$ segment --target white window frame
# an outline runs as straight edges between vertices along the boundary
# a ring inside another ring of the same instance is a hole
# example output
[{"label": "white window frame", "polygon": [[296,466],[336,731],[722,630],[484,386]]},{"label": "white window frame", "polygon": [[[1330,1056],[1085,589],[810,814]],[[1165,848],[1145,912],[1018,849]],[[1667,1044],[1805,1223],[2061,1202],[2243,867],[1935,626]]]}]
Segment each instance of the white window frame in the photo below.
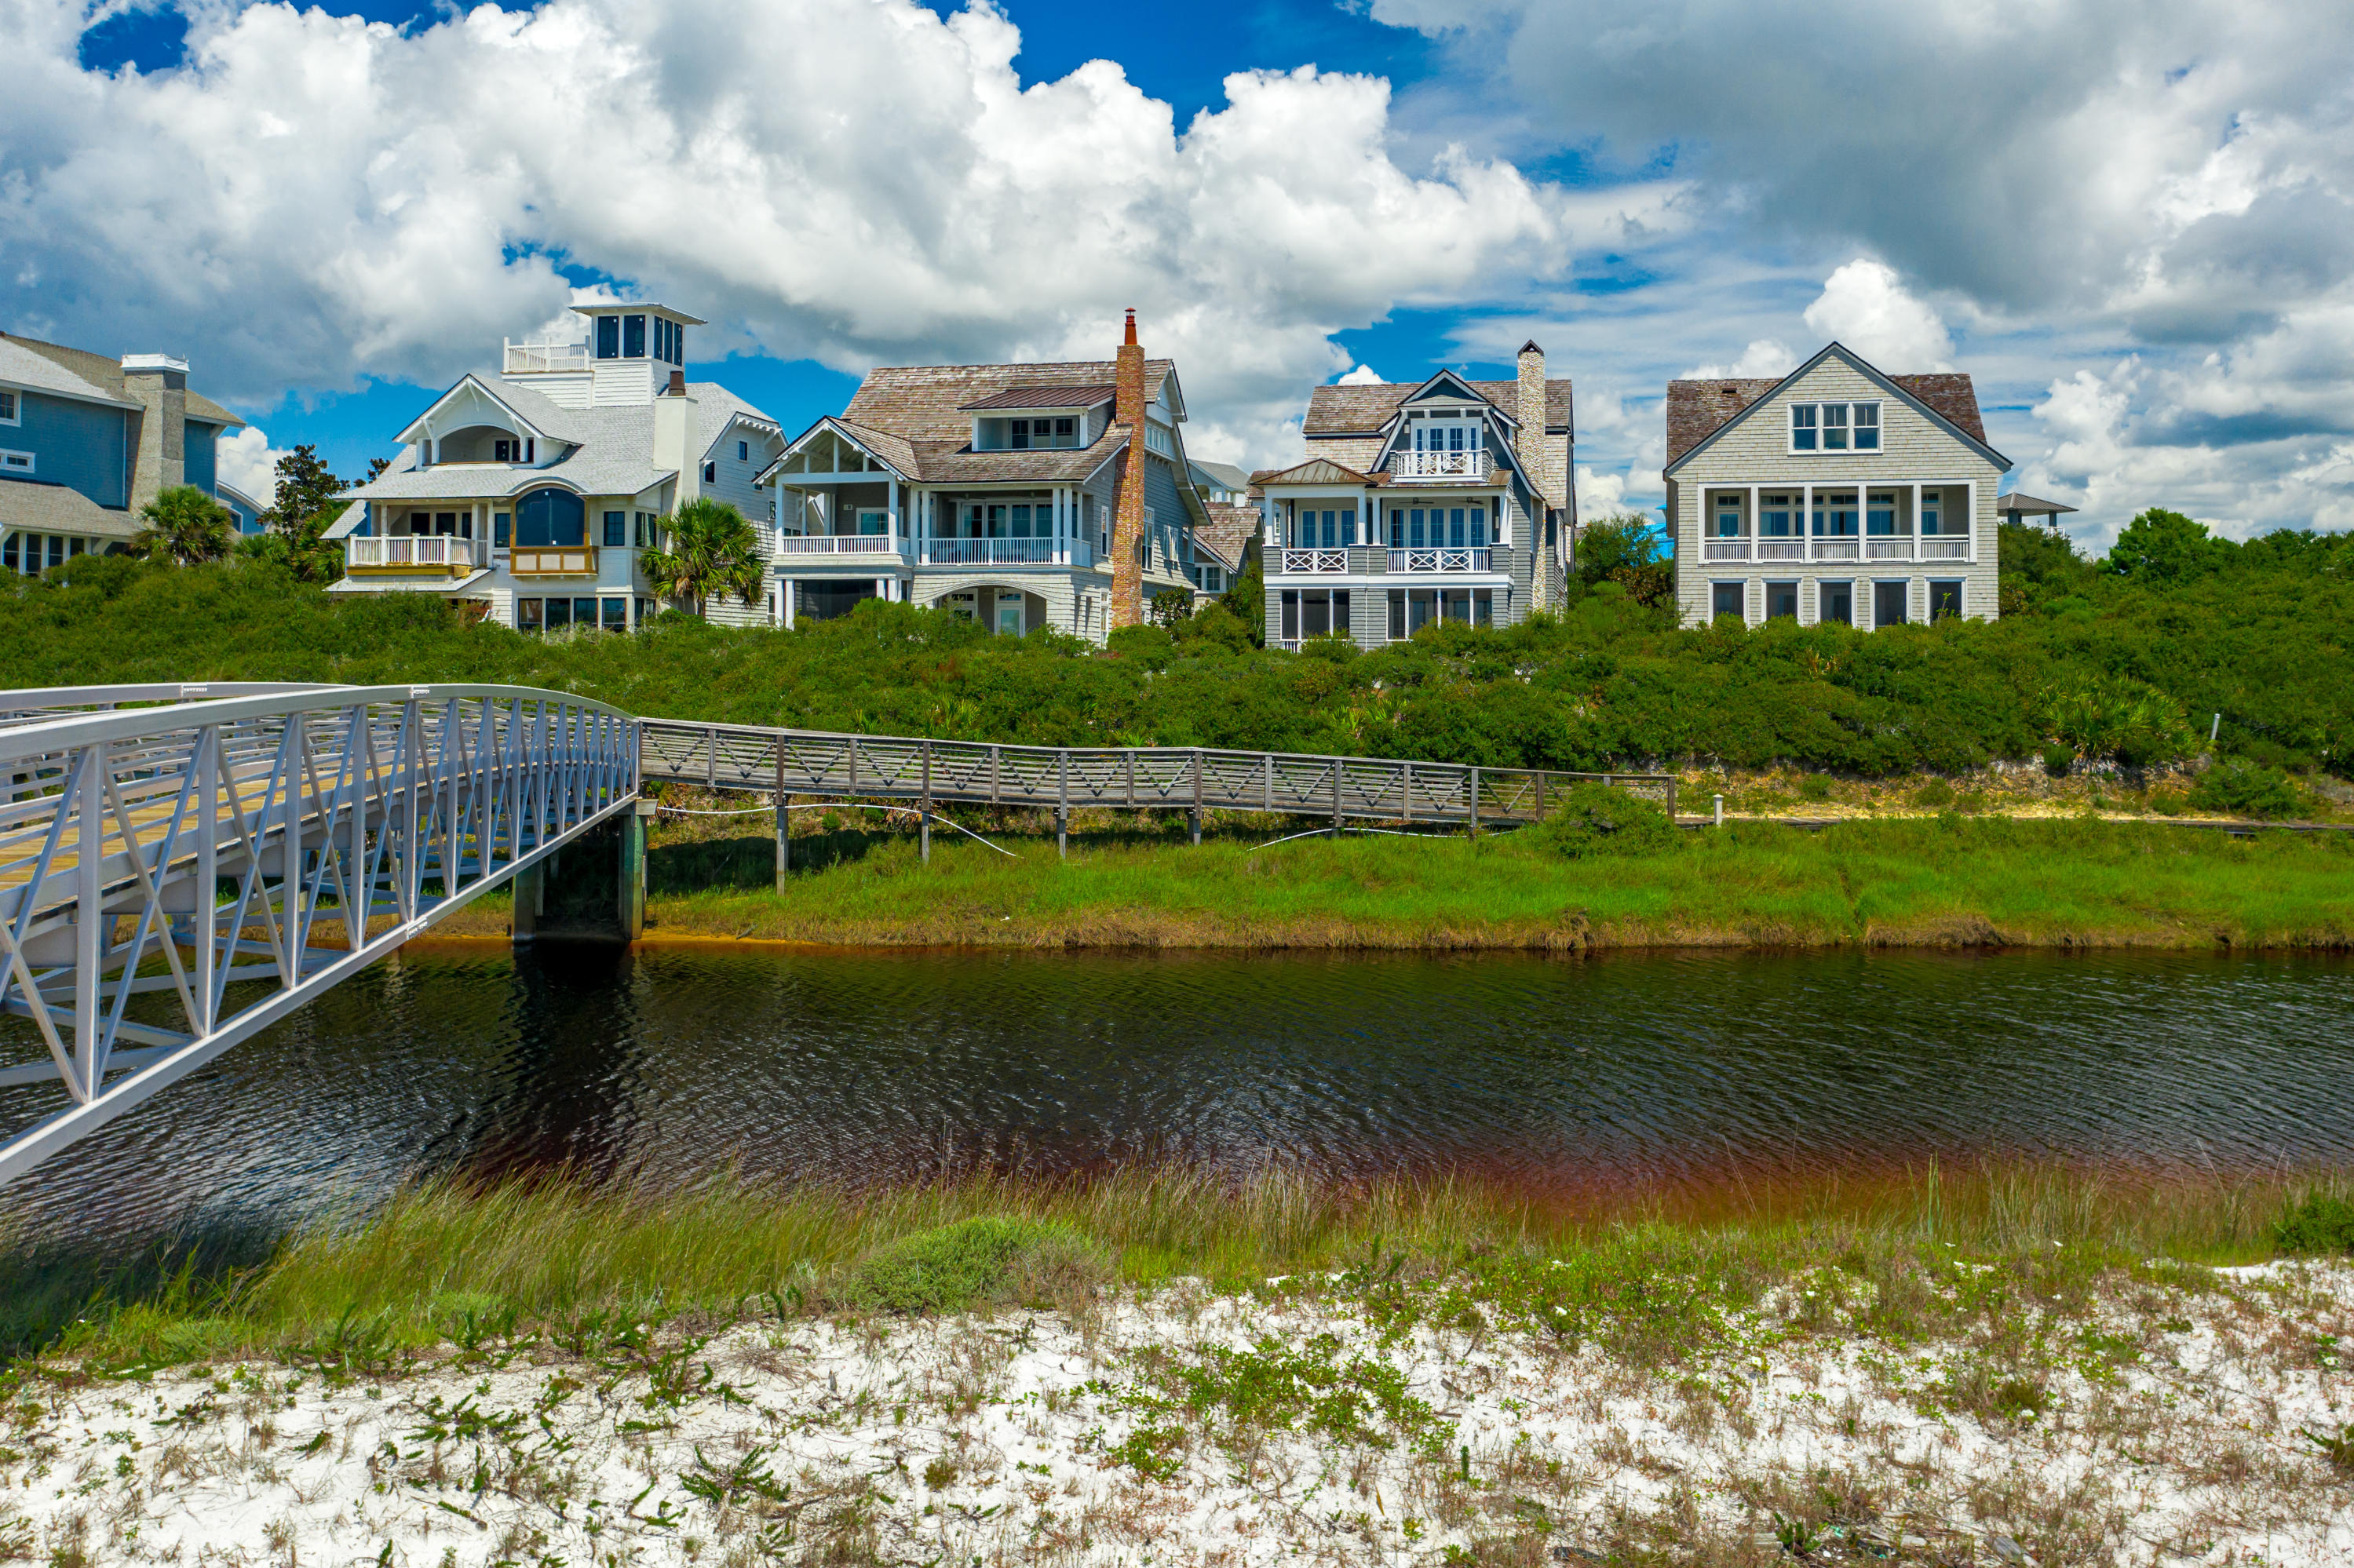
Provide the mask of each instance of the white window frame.
[{"label": "white window frame", "polygon": [[[1821,456],[1879,455],[1885,451],[1884,427],[1880,418],[1882,399],[1808,399],[1790,402],[1786,425],[1787,450],[1793,455]],[[1861,410],[1870,410],[1868,427],[1874,431],[1874,444],[1867,448],[1853,444],[1853,435],[1860,426],[1855,415]],[[1817,445],[1798,445],[1802,409],[1811,416],[1811,423],[1803,426],[1813,435]],[[1843,444],[1834,447],[1828,444],[1832,426],[1829,410],[1840,410],[1838,428]]]},{"label": "white window frame", "polygon": [[32,452],[4,449],[0,449],[0,472],[14,474],[30,475],[36,472],[36,455]]},{"label": "white window frame", "polygon": [[0,412],[0,426],[16,427],[21,425],[22,403],[22,394],[12,388],[0,388],[0,400],[5,400],[5,412]]}]

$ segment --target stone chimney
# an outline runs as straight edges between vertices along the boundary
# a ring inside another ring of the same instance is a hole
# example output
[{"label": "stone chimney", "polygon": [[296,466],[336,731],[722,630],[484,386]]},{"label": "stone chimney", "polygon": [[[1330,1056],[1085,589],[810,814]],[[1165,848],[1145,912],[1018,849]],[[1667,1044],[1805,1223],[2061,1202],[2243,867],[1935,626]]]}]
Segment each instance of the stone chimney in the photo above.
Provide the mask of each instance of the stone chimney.
[{"label": "stone chimney", "polygon": [[1113,582],[1109,628],[1140,625],[1144,619],[1141,571],[1145,544],[1143,517],[1146,465],[1147,383],[1144,352],[1138,340],[1134,309],[1127,311],[1125,340],[1118,351],[1115,371],[1115,419],[1128,429],[1128,444],[1121,467],[1111,543]]},{"label": "stone chimney", "polygon": [[668,387],[653,401],[652,466],[674,471],[677,476],[673,494],[673,509],[700,496],[702,453],[693,448],[693,437],[697,426],[697,400],[688,392],[683,372],[673,370]]},{"label": "stone chimney", "polygon": [[121,361],[124,395],[143,406],[133,470],[129,504],[134,514],[166,489],[186,483],[185,449],[187,362],[160,354],[126,355]]},{"label": "stone chimney", "polygon": [[1537,567],[1533,579],[1535,607],[1551,605],[1551,588],[1560,548],[1552,524],[1551,513],[1563,506],[1566,473],[1557,474],[1547,447],[1547,392],[1544,352],[1532,339],[1524,343],[1517,355],[1516,418],[1520,423],[1514,450],[1532,489],[1540,495],[1542,514],[1532,518],[1531,545]]}]

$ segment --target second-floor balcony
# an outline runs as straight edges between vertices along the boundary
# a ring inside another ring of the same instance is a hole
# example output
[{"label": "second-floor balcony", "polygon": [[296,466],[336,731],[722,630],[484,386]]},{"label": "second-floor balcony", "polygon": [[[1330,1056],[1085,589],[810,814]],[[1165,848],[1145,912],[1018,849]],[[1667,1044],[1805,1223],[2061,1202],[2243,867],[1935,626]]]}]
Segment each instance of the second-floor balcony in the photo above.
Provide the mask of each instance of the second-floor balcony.
[{"label": "second-floor balcony", "polygon": [[965,567],[1025,566],[1086,567],[1093,566],[1096,556],[1088,540],[1047,537],[1022,538],[929,538],[916,542],[917,560],[926,566]]},{"label": "second-floor balcony", "polygon": [[777,541],[778,556],[882,556],[905,560],[913,556],[914,542],[885,534],[781,535]]},{"label": "second-floor balcony", "polygon": [[1342,548],[1287,548],[1281,550],[1278,571],[1287,575],[1330,573],[1346,573],[1349,569],[1348,552]]},{"label": "second-floor balcony", "polygon": [[1859,560],[1898,562],[1967,561],[1972,556],[1967,535],[1874,535],[1860,538],[1853,534],[1755,537],[1744,535],[1708,536],[1702,541],[1702,560],[1713,563],[1780,562],[1853,562]]},{"label": "second-floor balcony", "polygon": [[517,577],[594,577],[598,571],[598,546],[516,546],[511,551],[508,567],[511,575]]},{"label": "second-floor balcony", "polygon": [[354,536],[346,539],[346,570],[355,575],[447,571],[455,576],[472,569],[474,563],[473,540],[453,536],[427,535],[423,536]]},{"label": "second-floor balcony", "polygon": [[1491,551],[1485,547],[1391,548],[1388,552],[1388,570],[1394,573],[1486,572],[1491,569]]},{"label": "second-floor balcony", "polygon": [[1490,480],[1493,471],[1492,456],[1483,449],[1468,450],[1424,451],[1403,450],[1393,454],[1387,471],[1393,482],[1481,482]]}]

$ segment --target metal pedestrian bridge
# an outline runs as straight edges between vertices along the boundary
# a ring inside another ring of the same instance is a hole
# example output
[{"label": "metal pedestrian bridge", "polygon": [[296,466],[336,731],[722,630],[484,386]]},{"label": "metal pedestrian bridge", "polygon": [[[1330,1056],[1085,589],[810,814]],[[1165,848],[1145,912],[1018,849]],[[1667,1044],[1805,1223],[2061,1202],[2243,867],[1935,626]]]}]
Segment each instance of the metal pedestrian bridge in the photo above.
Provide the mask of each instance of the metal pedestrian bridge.
[{"label": "metal pedestrian bridge", "polygon": [[1049,810],[1064,843],[1074,810],[1184,810],[1198,842],[1205,810],[1243,811],[1428,826],[1507,826],[1538,820],[1571,784],[1591,778],[1659,799],[1673,817],[1675,780],[1659,775],[1588,775],[1396,760],[1192,748],[1053,748],[642,719],[568,694],[508,686],[213,683],[0,691],[0,1012],[31,1022],[7,1031],[22,1061],[0,1061],[0,1089],[58,1085],[65,1104],[0,1142],[1,1186],[396,948],[485,891],[520,877],[515,930],[527,931],[544,860],[611,817],[626,820],[618,886],[624,934],[635,934],[642,910],[642,780],[666,779],[771,796],[777,811],[779,877],[786,868],[785,812],[792,798],[907,802],[926,841],[936,805],[974,804]]},{"label": "metal pedestrian bridge", "polygon": [[637,722],[614,709],[565,694],[501,686],[429,685],[368,688],[242,684],[69,688],[0,693],[0,1011],[32,1022],[41,1058],[0,1067],[0,1086],[58,1083],[67,1105],[0,1144],[0,1185],[183,1077],[636,800]]}]

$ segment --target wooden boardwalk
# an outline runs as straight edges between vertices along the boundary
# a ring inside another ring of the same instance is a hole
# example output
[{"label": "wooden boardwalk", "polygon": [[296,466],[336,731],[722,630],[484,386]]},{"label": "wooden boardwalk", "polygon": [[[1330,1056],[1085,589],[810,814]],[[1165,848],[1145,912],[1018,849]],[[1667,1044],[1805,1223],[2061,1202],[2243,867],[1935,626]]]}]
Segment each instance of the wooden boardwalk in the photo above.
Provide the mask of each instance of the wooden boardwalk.
[{"label": "wooden boardwalk", "polygon": [[1478,827],[1531,822],[1546,815],[1577,782],[1599,782],[1651,800],[1675,816],[1677,782],[1671,774],[1599,774],[1214,748],[1096,748],[1033,747],[640,719],[642,777],[701,784],[711,789],[1046,809],[1064,821],[1074,810],[1104,809],[1277,813],[1331,820]]}]

